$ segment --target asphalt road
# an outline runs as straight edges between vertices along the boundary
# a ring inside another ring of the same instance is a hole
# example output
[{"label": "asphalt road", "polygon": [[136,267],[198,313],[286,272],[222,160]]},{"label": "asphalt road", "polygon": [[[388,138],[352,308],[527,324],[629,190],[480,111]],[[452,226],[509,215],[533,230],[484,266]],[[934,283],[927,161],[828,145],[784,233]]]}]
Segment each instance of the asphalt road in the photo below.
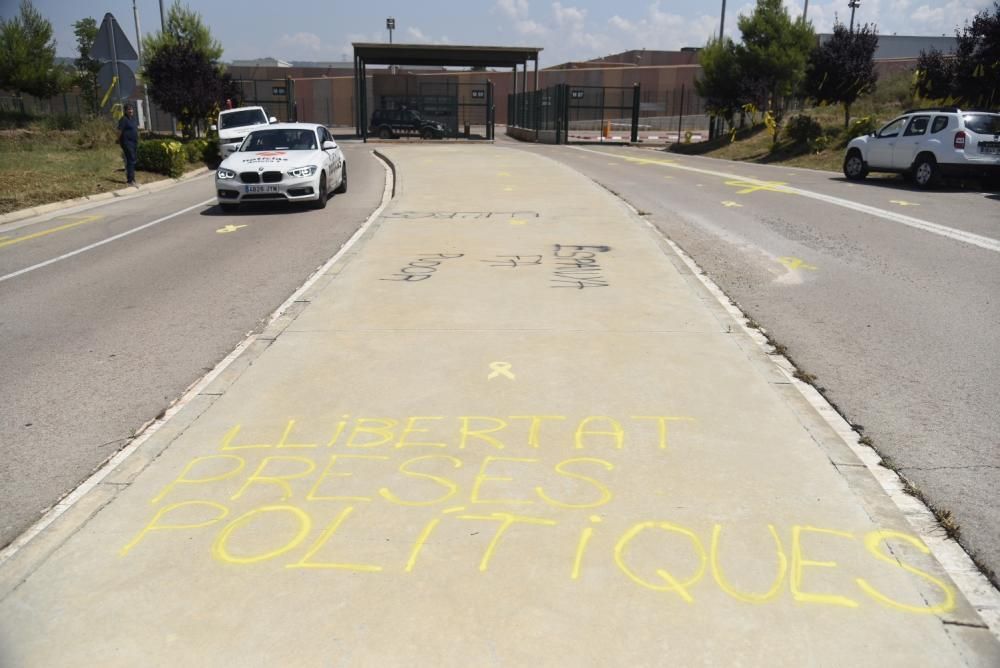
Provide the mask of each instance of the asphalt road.
[{"label": "asphalt road", "polygon": [[[234,215],[223,214],[214,202],[214,183],[210,174],[164,190],[79,211],[69,209],[46,219],[0,226],[0,456],[0,547],[7,544],[126,443],[136,430],[163,411],[252,332],[355,232],[380,202],[384,187],[384,168],[367,147],[348,142],[343,145],[350,168],[350,192],[333,197],[324,211],[280,205],[254,205]],[[124,236],[74,255],[68,255],[118,235]]]},{"label": "asphalt road", "polygon": [[983,564],[1000,574],[1000,297],[1000,194],[952,188],[926,193],[907,186],[899,179],[871,179],[854,185],[835,173],[721,161],[634,148],[523,146],[571,166],[622,196],[689,254],[716,283],[787,352],[800,369],[814,376],[825,395],[934,506],[951,511],[960,528],[962,544]]}]

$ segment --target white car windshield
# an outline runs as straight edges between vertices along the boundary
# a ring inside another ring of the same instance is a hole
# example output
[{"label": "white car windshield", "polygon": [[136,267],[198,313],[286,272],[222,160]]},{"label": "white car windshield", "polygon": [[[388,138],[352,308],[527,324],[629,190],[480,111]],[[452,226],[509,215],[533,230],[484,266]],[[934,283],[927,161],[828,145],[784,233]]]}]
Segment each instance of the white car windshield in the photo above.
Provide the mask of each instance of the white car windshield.
[{"label": "white car windshield", "polygon": [[267,124],[268,120],[262,109],[246,109],[220,114],[219,121],[219,125],[220,129],[226,129],[254,125]]},{"label": "white car windshield", "polygon": [[317,146],[315,131],[307,129],[269,129],[252,132],[243,143],[240,149],[241,152],[251,152],[275,150],[316,150]]}]

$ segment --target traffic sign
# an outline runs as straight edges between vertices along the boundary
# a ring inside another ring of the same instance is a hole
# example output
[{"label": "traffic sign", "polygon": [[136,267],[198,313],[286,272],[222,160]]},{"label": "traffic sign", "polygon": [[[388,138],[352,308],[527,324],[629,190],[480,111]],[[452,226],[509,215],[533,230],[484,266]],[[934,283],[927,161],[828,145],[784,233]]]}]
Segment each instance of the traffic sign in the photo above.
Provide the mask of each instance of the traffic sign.
[{"label": "traffic sign", "polygon": [[111,13],[106,13],[89,55],[96,60],[107,61],[116,60],[121,61],[138,60],[138,55],[118,23]]},{"label": "traffic sign", "polygon": [[[103,109],[109,101],[118,102],[120,97],[124,99],[129,97],[136,85],[136,78],[131,68],[125,63],[117,62],[117,74],[114,62],[106,62],[98,72],[98,87]],[[117,75],[118,81],[114,80]]]}]

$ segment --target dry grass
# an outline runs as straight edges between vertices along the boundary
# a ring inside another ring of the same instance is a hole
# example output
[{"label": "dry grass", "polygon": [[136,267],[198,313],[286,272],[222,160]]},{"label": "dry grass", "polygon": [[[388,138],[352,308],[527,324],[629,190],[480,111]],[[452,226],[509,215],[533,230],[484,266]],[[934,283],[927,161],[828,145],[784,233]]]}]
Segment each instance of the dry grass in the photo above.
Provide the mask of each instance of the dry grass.
[{"label": "dry grass", "polygon": [[[0,214],[42,204],[124,188],[126,180],[121,150],[115,143],[113,130],[98,137],[98,142],[81,131],[54,131],[35,126],[24,129],[0,130]],[[163,179],[162,175],[137,171],[136,180],[141,184]]]}]

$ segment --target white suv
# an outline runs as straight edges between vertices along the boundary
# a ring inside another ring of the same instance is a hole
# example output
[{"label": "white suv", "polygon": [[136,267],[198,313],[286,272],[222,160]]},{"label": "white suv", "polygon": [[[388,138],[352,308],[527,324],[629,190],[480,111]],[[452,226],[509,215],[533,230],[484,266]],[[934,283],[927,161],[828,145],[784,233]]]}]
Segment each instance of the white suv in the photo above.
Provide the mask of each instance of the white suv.
[{"label": "white suv", "polygon": [[921,188],[929,188],[935,185],[942,176],[971,176],[995,184],[1000,177],[1000,113],[965,111],[952,107],[910,110],[870,135],[854,138],[848,145],[842,170],[848,179],[861,180],[871,171],[900,173]]},{"label": "white suv", "polygon": [[242,107],[220,111],[217,123],[212,125],[211,130],[218,130],[220,153],[223,160],[230,154],[237,150],[245,137],[252,130],[278,122],[274,117],[268,117],[263,107],[256,106]]}]

